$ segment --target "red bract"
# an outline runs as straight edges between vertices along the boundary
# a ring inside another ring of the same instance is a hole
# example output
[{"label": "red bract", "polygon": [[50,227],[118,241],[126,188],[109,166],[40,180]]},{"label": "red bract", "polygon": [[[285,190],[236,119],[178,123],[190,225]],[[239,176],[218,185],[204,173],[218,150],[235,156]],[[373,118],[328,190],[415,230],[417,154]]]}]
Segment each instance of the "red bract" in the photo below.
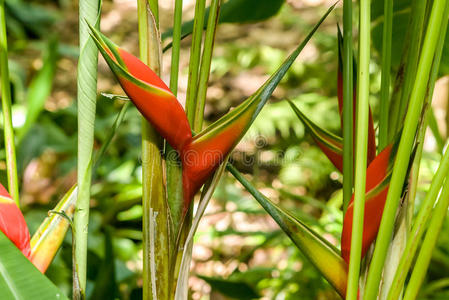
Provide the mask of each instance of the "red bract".
[{"label": "red bract", "polygon": [[124,77],[118,76],[119,81],[124,90],[142,114],[168,142],[173,148],[179,151],[182,150],[185,145],[189,143],[192,137],[191,129],[184,111],[181,105],[163,81],[146,65],[134,56],[122,49],[117,49],[130,74],[149,85],[154,85],[154,90],[150,91],[144,88]]},{"label": "red bract", "polygon": [[341,137],[339,137],[326,130],[321,128],[304,115],[293,103],[294,102],[289,101],[289,103],[295,113],[298,117],[304,124],[306,128],[312,136],[317,144],[323,152],[339,171],[343,173],[343,157],[342,153],[343,149],[342,141]]},{"label": "red bract", "polygon": [[253,106],[245,106],[241,105],[230,112],[224,118],[219,120],[194,137],[192,143],[186,146],[182,154],[183,168],[183,183],[185,195],[183,196],[188,203],[207,179],[211,175],[239,141],[248,128],[252,118],[256,112],[257,107]]},{"label": "red bract", "polygon": [[[392,160],[394,156],[393,146],[389,145],[372,161],[367,170],[365,209],[364,210],[364,225],[362,244],[362,256],[363,258],[369,247],[376,237],[379,227],[388,191],[391,172]],[[354,195],[353,195],[344,218],[341,242],[341,250],[342,256],[347,263],[349,263],[353,217],[353,203]]]},{"label": "red bract", "polygon": [[94,28],[90,27],[92,35],[100,52],[119,81],[126,93],[146,119],[152,124],[163,138],[179,153],[182,164],[183,180],[184,213],[195,194],[223,161],[241,139],[255,118],[269,98],[272,92],[300,52],[303,46],[299,46],[286,60],[282,66],[261,86],[257,92],[210,126],[192,138],[191,130],[184,111],[178,101],[159,77],[147,66],[134,56],[119,48]]},{"label": "red bract", "polygon": [[19,208],[15,203],[5,188],[0,184],[0,229],[17,247],[27,257],[29,257],[31,252],[30,247],[30,236],[28,228],[24,218]]}]

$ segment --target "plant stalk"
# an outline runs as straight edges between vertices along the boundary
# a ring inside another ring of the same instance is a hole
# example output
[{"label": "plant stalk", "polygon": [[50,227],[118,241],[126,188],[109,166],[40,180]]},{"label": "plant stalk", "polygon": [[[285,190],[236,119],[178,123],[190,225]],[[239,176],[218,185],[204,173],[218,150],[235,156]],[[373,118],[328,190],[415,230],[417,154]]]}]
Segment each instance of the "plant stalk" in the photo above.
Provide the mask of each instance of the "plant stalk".
[{"label": "plant stalk", "polygon": [[399,203],[412,151],[417,128],[419,123],[428,81],[422,79],[429,78],[431,68],[443,20],[444,10],[447,0],[435,0],[432,9],[426,34],[424,40],[423,47],[416,74],[417,74],[413,87],[410,99],[408,111],[405,119],[404,126],[393,170],[392,176],[381,222],[374,253],[367,279],[366,292],[363,298],[371,300],[376,298],[383,267],[388,248],[392,235],[397,208]]},{"label": "plant stalk", "polygon": [[[162,161],[160,149],[161,141],[160,137],[146,119],[142,117],[142,194],[143,216],[143,299],[168,299],[169,287],[169,226],[168,209],[163,184]],[[156,74],[160,75],[161,48],[158,27],[158,0],[138,0],[139,50],[141,60],[151,68]]]},{"label": "plant stalk", "polygon": [[[167,142],[165,158],[167,174],[166,173],[167,195],[167,199],[171,217],[171,239],[174,243],[179,230],[179,228],[182,216],[183,198],[182,173],[181,163],[177,153]],[[172,51],[170,75],[170,89],[176,97],[177,96],[180,52],[181,33],[182,17],[182,0],[176,0],[175,2],[173,30]]]},{"label": "plant stalk", "polygon": [[384,0],[384,16],[383,31],[382,54],[381,77],[381,91],[379,129],[379,151],[381,151],[388,145],[388,133],[389,111],[389,103],[391,79],[391,62],[392,40],[393,6],[393,0]]},{"label": "plant stalk", "polygon": [[186,97],[186,113],[190,124],[193,125],[197,102],[196,96],[197,94],[198,79],[200,64],[201,46],[203,30],[204,26],[205,6],[205,0],[196,0],[194,23],[192,38],[192,42],[190,50],[189,70]]},{"label": "plant stalk", "polygon": [[359,53],[357,91],[357,108],[355,152],[355,169],[354,192],[354,213],[352,229],[350,259],[349,266],[347,296],[346,299],[352,300],[356,300],[358,296],[359,279],[361,258],[363,231],[364,215],[366,180],[367,151],[368,135],[369,105],[369,84],[370,40],[370,0],[360,0]]},{"label": "plant stalk", "polygon": [[[409,282],[404,296],[404,300],[409,300],[416,299],[421,286],[427,273],[427,271],[432,255],[434,249],[437,243],[439,234],[441,230],[449,205],[449,184],[445,182],[437,204],[434,210],[432,218],[418,256]],[[446,176],[446,182],[448,180],[449,176]]]},{"label": "plant stalk", "polygon": [[424,22],[427,3],[427,0],[414,0],[411,7],[412,11],[411,16],[411,21],[409,27],[408,33],[406,37],[409,41],[404,50],[403,59],[401,63],[405,64],[403,74],[398,78],[399,82],[396,84],[402,84],[402,86],[396,86],[390,103],[389,122],[388,128],[389,134],[389,141],[393,140],[397,133],[401,128],[400,124],[403,124],[404,117],[407,111],[407,102],[410,98],[410,94],[412,90],[415,77],[420,53],[422,36],[424,31]]},{"label": "plant stalk", "polygon": [[426,225],[430,218],[432,211],[432,209],[437,199],[445,178],[449,175],[449,151],[446,150],[439,167],[432,180],[430,187],[422,204],[419,212],[415,220],[407,241],[406,247],[401,258],[395,275],[393,281],[391,289],[388,296],[389,300],[397,299],[402,291],[402,287],[406,279],[409,270],[413,261],[417,249],[426,228]]},{"label": "plant stalk", "polygon": [[354,172],[353,147],[353,89],[353,60],[352,37],[352,0],[344,0],[343,3],[343,215],[345,214],[353,193],[353,176]]},{"label": "plant stalk", "polygon": [[9,72],[8,57],[7,35],[6,31],[5,8],[5,0],[0,0],[0,60],[1,84],[2,109],[4,129],[4,137],[6,152],[6,157],[8,188],[10,194],[12,198],[19,207],[19,195],[16,155],[14,132],[12,123],[11,108],[11,96]]},{"label": "plant stalk", "polygon": [[77,182],[79,189],[74,219],[74,262],[73,291],[74,299],[84,299],[86,287],[87,258],[88,228],[90,201],[90,192],[92,168],[92,159],[94,139],[94,126],[96,109],[97,87],[97,75],[98,51],[89,33],[89,29],[87,23],[92,24],[99,29],[100,0],[79,0],[79,32],[80,54],[78,64],[77,89],[78,107],[78,174]]},{"label": "plant stalk", "polygon": [[206,96],[208,85],[212,55],[217,27],[219,15],[221,0],[212,0],[209,12],[210,12],[208,20],[206,33],[205,37],[203,55],[202,55],[198,85],[198,89],[193,126],[193,130],[196,132],[200,132],[202,128],[203,119]]}]

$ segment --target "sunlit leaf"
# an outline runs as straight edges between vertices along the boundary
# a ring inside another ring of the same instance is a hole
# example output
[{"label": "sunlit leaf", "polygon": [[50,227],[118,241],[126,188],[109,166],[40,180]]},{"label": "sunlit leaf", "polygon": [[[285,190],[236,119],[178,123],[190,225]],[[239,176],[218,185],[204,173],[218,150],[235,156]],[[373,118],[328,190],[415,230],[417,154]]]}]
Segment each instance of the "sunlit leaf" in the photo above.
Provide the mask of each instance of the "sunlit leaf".
[{"label": "sunlit leaf", "polygon": [[67,192],[54,209],[54,210],[50,212],[50,216],[45,219],[31,239],[31,251],[30,260],[43,274],[45,272],[55,256],[63,241],[70,225],[69,219],[73,218],[77,196],[77,186],[75,185]]},{"label": "sunlit leaf", "polygon": [[58,58],[57,52],[58,50],[58,42],[55,38],[51,38],[48,44],[46,54],[43,62],[43,66],[32,80],[29,86],[27,94],[27,111],[25,123],[18,132],[18,140],[20,141],[26,134],[30,128],[36,121],[39,115],[44,108],[45,103],[50,94],[53,83],[53,80],[56,69],[56,65]]}]

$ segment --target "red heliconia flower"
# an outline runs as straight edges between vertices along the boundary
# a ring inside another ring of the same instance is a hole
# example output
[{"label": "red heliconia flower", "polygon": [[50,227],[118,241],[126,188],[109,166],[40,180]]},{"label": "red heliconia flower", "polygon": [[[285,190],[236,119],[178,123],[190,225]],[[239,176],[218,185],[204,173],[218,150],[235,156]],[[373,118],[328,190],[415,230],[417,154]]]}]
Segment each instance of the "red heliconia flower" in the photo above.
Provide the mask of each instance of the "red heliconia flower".
[{"label": "red heliconia flower", "polygon": [[0,229],[17,247],[26,257],[29,257],[31,253],[30,246],[30,234],[26,223],[22,213],[19,208],[13,200],[6,189],[0,183]]},{"label": "red heliconia flower", "polygon": [[[364,213],[364,226],[362,242],[362,256],[363,258],[371,244],[376,238],[380,224],[387,195],[389,186],[393,162],[396,151],[395,146],[389,145],[374,159],[368,167],[366,175],[366,193]],[[342,234],[341,239],[341,250],[342,256],[347,263],[349,263],[353,218],[353,205],[354,194],[344,217]]]},{"label": "red heliconia flower", "polygon": [[143,115],[156,129],[163,138],[179,153],[182,164],[183,182],[184,212],[194,196],[205,182],[225,159],[240,140],[271,95],[274,89],[302,49],[301,45],[290,55],[284,63],[267,81],[258,91],[220,119],[192,138],[191,130],[185,112],[175,97],[161,79],[147,66],[137,58],[117,46],[94,28],[90,27],[92,36],[100,52],[119,81],[125,92]]},{"label": "red heliconia flower", "polygon": [[186,146],[182,154],[183,170],[183,183],[185,195],[184,196],[187,202],[194,196],[201,186],[210,176],[236,145],[240,140],[249,127],[253,119],[260,109],[256,104],[260,102],[256,99],[249,98],[250,101],[239,106],[231,111],[223,118],[214,123],[193,138],[192,143]]},{"label": "red heliconia flower", "polygon": [[126,67],[128,72],[137,79],[146,84],[145,86],[141,86],[134,80],[132,81],[124,76],[116,76],[124,90],[139,110],[145,117],[167,141],[175,150],[181,151],[185,146],[191,142],[192,135],[190,126],[183,108],[176,98],[167,86],[150,68],[137,58],[129,53],[122,49],[118,48],[117,51]]}]

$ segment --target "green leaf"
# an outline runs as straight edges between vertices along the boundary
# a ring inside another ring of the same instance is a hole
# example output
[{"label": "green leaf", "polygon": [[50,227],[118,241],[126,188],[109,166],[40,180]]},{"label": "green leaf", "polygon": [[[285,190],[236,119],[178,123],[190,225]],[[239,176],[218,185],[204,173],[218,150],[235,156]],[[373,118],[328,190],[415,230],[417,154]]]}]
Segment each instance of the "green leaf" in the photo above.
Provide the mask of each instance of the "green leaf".
[{"label": "green leaf", "polygon": [[98,50],[92,37],[90,37],[87,22],[89,22],[98,28],[99,26],[101,7],[101,0],[79,0],[79,36],[80,54],[78,62],[77,85],[78,146],[77,159],[77,182],[79,189],[75,213],[74,224],[75,241],[73,254],[74,256],[73,264],[74,272],[73,280],[74,288],[74,297],[85,297],[87,264],[87,247],[88,231],[91,178],[92,168],[92,158],[94,142],[94,128],[96,112],[97,86]]},{"label": "green leaf", "polygon": [[235,169],[232,165],[228,164],[227,168],[233,175],[253,196],[278,224],[294,243],[343,298],[346,294],[347,274],[347,265],[342,258],[338,250],[323,238],[306,225],[273,203],[259,192],[247,179]]},{"label": "green leaf", "polygon": [[30,241],[31,247],[31,254],[30,259],[39,270],[44,273],[48,268],[64,240],[74,213],[77,196],[77,187],[75,184],[64,196],[50,214],[42,223]]},{"label": "green leaf", "polygon": [[[218,23],[253,23],[265,20],[277,14],[286,0],[229,0],[222,5]],[[194,21],[190,20],[182,24],[181,35],[184,37],[192,33]],[[173,32],[171,29],[162,34],[162,40],[172,36]],[[205,14],[205,20],[207,20],[209,15],[209,7],[208,7]]]},{"label": "green leaf", "polygon": [[249,128],[255,119],[295,60],[321,24],[333,9],[335,5],[334,3],[316,24],[305,38],[300,44],[271,76],[256,92],[237,107],[209,126],[204,130],[194,137],[192,143],[186,146],[184,150],[183,163],[184,181],[184,198],[187,203],[193,196],[228,154],[237,144]]},{"label": "green leaf", "polygon": [[1,251],[0,258],[0,281],[1,299],[20,299],[26,300],[30,299],[37,300],[68,299],[45,275],[41,274],[15,246],[9,240],[1,231],[0,234],[0,247]]},{"label": "green leaf", "polygon": [[[409,27],[409,24],[412,0],[399,0],[394,2],[393,22],[392,49],[396,49],[392,53],[392,69],[397,70],[401,59],[403,47],[405,44],[406,33]],[[383,1],[372,1],[371,15],[372,19],[372,36],[373,44],[378,53],[381,53],[382,49],[383,18]],[[443,76],[449,73],[449,29],[446,33],[443,52],[440,64],[439,76]]]},{"label": "green leaf", "polygon": [[30,84],[27,95],[27,111],[25,123],[18,133],[19,144],[30,128],[37,119],[44,107],[46,101],[51,91],[54,75],[55,75],[56,65],[58,58],[57,51],[58,53],[58,42],[56,38],[51,38],[48,44],[46,56],[44,60],[43,66],[38,73],[33,79]]}]

